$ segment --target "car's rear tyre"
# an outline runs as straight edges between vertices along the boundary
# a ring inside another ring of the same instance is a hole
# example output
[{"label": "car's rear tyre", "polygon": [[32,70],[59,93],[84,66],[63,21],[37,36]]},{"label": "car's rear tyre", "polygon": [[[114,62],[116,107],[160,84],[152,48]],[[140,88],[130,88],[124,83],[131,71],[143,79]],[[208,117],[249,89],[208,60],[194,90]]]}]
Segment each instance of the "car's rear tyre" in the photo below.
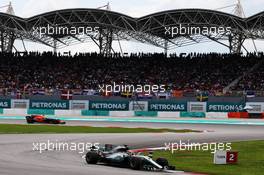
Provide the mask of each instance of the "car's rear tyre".
[{"label": "car's rear tyre", "polygon": [[140,170],[142,166],[142,159],[137,157],[131,157],[130,160],[129,164],[130,162],[130,168],[134,170]]},{"label": "car's rear tyre", "polygon": [[26,120],[28,124],[30,124],[34,123],[34,121],[31,116],[26,116]]},{"label": "car's rear tyre", "polygon": [[90,153],[89,151],[86,155],[86,162],[89,164],[97,164],[97,163],[99,160],[99,155],[95,152],[90,151]]},{"label": "car's rear tyre", "polygon": [[157,158],[156,160],[156,164],[157,162],[161,167],[162,165],[163,169],[170,166],[169,165],[169,164],[167,159],[163,158]]}]

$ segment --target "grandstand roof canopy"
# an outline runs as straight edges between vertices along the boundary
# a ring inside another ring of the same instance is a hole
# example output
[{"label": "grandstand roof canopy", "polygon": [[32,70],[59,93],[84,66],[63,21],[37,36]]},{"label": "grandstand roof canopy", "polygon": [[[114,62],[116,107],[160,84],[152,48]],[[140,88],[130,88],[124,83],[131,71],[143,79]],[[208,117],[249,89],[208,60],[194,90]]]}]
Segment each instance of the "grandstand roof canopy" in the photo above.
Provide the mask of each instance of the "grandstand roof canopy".
[{"label": "grandstand roof canopy", "polygon": [[72,44],[91,40],[95,41],[99,39],[98,34],[94,33],[84,35],[72,34],[63,35],[53,34],[41,35],[37,32],[33,32],[35,28],[44,27],[48,25],[53,26],[59,26],[76,27],[80,26],[85,27],[99,27],[103,29],[111,30],[114,40],[136,40],[144,43],[148,43],[160,47],[164,47],[165,41],[169,44],[169,48],[174,48],[196,43],[209,41],[228,40],[228,34],[188,35],[178,35],[173,37],[165,34],[165,29],[179,24],[200,27],[231,27],[232,34],[242,34],[245,38],[264,39],[264,12],[259,13],[248,18],[241,18],[230,14],[212,10],[200,9],[181,9],[158,12],[138,18],[134,18],[127,15],[111,11],[99,9],[89,9],[79,8],[77,9],[72,9],[58,10],[41,14],[28,18],[23,18],[3,13],[0,13],[0,30],[9,33],[15,34],[15,37],[42,43],[52,47],[54,40],[58,41],[58,47],[61,48]]}]

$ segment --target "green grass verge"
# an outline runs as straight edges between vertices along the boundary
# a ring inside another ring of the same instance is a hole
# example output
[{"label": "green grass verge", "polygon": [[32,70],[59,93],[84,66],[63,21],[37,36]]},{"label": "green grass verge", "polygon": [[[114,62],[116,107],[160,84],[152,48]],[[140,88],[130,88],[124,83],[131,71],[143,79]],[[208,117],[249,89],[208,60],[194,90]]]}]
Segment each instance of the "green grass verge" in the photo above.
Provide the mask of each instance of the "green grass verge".
[{"label": "green grass verge", "polygon": [[75,126],[47,125],[24,125],[4,124],[0,124],[0,134],[16,134],[37,133],[156,133],[169,132],[180,133],[195,132],[199,132],[201,131],[182,129],[184,130],[164,129],[159,129],[139,128],[129,128],[109,127],[100,127],[80,126]]},{"label": "green grass verge", "polygon": [[194,151],[178,151],[173,154],[170,152],[155,152],[155,157],[164,157],[168,159],[171,164],[176,166],[176,169],[191,172],[195,172],[208,174],[213,175],[264,175],[264,141],[247,141],[241,142],[232,143],[232,150],[239,151],[238,160],[238,164],[232,165],[213,165],[213,156],[210,152]]}]

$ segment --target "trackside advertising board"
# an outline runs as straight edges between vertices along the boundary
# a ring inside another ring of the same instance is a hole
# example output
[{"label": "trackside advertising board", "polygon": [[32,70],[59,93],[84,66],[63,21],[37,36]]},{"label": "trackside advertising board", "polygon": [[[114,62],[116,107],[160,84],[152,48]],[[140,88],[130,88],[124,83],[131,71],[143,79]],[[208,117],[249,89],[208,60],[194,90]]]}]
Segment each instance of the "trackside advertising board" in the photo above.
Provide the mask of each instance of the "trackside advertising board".
[{"label": "trackside advertising board", "polygon": [[242,103],[220,103],[212,102],[208,102],[207,105],[207,112],[234,112],[243,111],[243,109],[245,105]]},{"label": "trackside advertising board", "polygon": [[44,101],[34,100],[30,100],[30,109],[69,109],[69,101],[64,101],[60,100],[56,101]]},{"label": "trackside advertising board", "polygon": [[151,111],[187,111],[187,102],[168,101],[149,101],[148,104],[148,110]]},{"label": "trackside advertising board", "polygon": [[128,111],[129,109],[129,101],[89,101],[89,110],[98,110],[115,111]]},{"label": "trackside advertising board", "polygon": [[0,99],[0,108],[11,108],[11,100],[10,99],[4,100],[6,99]]}]

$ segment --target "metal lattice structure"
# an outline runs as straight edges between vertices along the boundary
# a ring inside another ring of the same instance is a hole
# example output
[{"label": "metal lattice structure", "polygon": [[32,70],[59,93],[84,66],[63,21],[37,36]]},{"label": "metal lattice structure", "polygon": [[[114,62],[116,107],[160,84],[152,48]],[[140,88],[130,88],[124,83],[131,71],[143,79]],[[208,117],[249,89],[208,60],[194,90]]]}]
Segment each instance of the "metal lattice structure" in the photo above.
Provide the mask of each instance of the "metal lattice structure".
[{"label": "metal lattice structure", "polygon": [[[1,50],[12,50],[13,44],[14,44],[15,36],[13,32],[11,31],[0,30],[0,46]],[[12,6],[11,1],[8,5],[1,7],[0,8],[7,7],[6,13],[12,15],[14,15],[15,14]]]},{"label": "metal lattice structure", "polygon": [[[68,9],[50,12],[24,19],[10,14],[0,13],[0,25],[1,51],[8,52],[12,51],[12,46],[15,39],[21,39],[41,43],[51,47],[62,48],[77,43],[91,41],[95,42],[98,46],[101,54],[109,54],[112,50],[112,41],[117,40],[134,40],[139,42],[146,43],[159,47],[166,49],[164,50],[210,41],[214,41],[224,45],[230,49],[230,52],[239,53],[243,45],[244,40],[249,38],[256,39],[264,39],[264,12],[260,13],[248,18],[243,18],[219,11],[200,9],[185,9],[165,11],[156,13],[139,18],[135,18],[119,13],[107,10],[97,9]],[[166,34],[166,29],[179,25],[179,24],[197,28],[210,27],[230,27],[232,32],[227,32],[217,33],[213,32],[205,34],[194,34],[176,35],[174,36]],[[54,27],[97,27],[99,32],[91,32],[85,35],[71,34],[49,34],[41,35],[40,30],[41,27],[47,27],[48,25]],[[229,45],[223,44],[223,40],[229,41]],[[5,43],[7,38],[12,43]]]},{"label": "metal lattice structure", "polygon": [[259,13],[246,19],[247,27],[248,30],[247,31],[248,33],[247,34],[251,37],[255,39],[264,39],[264,12],[260,12],[262,13]]}]

